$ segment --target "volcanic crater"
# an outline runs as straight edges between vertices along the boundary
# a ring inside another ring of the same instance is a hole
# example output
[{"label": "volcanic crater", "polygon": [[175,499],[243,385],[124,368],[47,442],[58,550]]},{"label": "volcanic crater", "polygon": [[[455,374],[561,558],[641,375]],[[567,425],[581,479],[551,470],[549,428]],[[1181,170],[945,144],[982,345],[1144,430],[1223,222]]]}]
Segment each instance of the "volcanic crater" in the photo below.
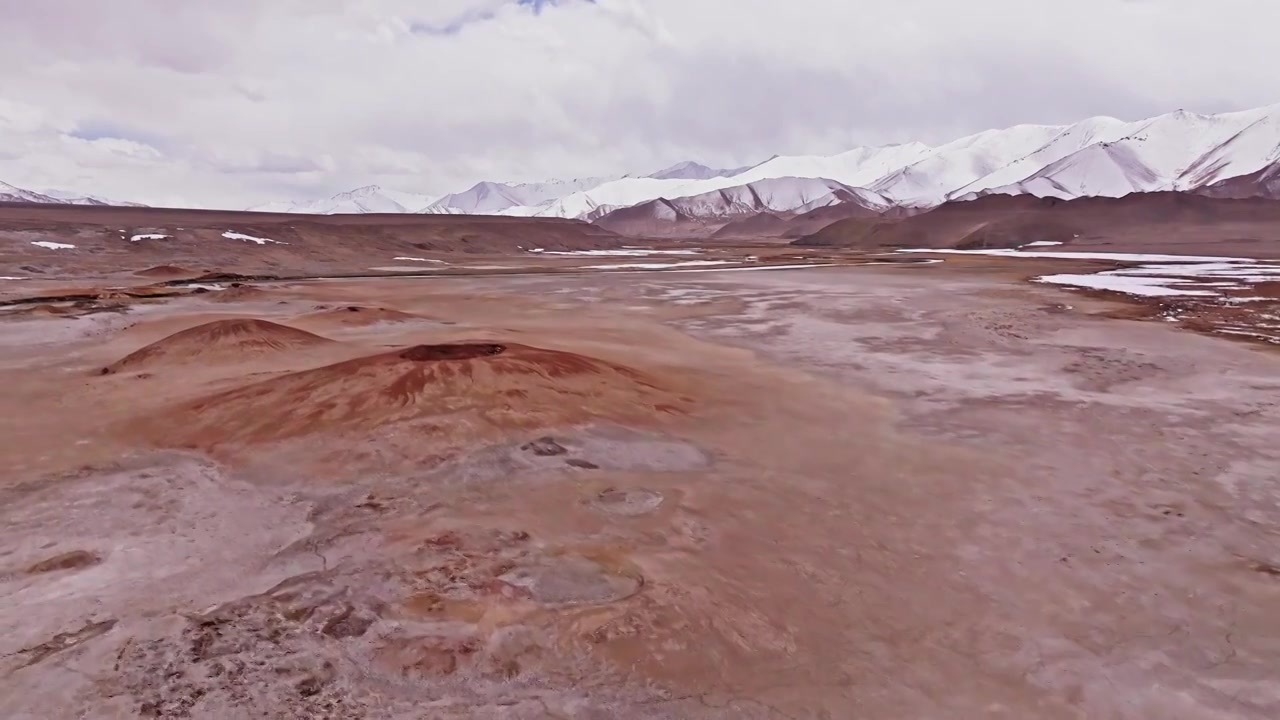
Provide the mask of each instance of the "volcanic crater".
[{"label": "volcanic crater", "polygon": [[689,399],[661,385],[655,378],[631,367],[577,353],[506,342],[468,341],[437,344],[422,344],[277,376],[189,401],[139,423],[148,437],[164,446],[203,447],[227,442],[262,443],[321,433],[365,433],[384,426],[422,422],[426,431],[442,426],[528,429],[576,424],[602,418],[628,422],[646,422],[688,409]]}]

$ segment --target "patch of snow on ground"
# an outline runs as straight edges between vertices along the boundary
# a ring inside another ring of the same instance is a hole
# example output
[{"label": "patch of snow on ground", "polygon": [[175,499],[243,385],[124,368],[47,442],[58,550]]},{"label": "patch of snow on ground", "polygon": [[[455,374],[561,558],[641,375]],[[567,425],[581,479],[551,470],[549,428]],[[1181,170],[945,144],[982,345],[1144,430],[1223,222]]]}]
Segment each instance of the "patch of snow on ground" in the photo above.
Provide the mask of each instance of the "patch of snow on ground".
[{"label": "patch of snow on ground", "polygon": [[1036,278],[1037,282],[1119,292],[1132,295],[1152,297],[1177,296],[1215,297],[1229,303],[1238,301],[1223,295],[1226,290],[1247,290],[1250,283],[1280,280],[1280,264],[1268,263],[1249,258],[1227,258],[1199,256],[1144,255],[1092,253],[1036,253],[1054,257],[1094,255],[1117,261],[1149,261],[1140,265],[1109,270],[1091,274],[1056,274]]},{"label": "patch of snow on ground", "polygon": [[1134,295],[1153,297],[1176,296],[1215,296],[1215,292],[1204,290],[1186,290],[1169,287],[1171,285],[1184,284],[1190,281],[1176,278],[1159,277],[1124,276],[1105,274],[1059,274],[1037,277],[1034,282],[1119,292]]},{"label": "patch of snow on ground", "polygon": [[1020,246],[1020,248],[1056,246],[1064,244],[1060,241],[1034,241]]},{"label": "patch of snow on ground", "polygon": [[0,276],[0,280],[25,280],[30,278],[25,277],[9,276]]},{"label": "patch of snow on ground", "polygon": [[72,244],[61,243],[50,241],[32,241],[31,244],[43,248],[56,250],[59,249],[74,249],[76,246]]},{"label": "patch of snow on ground", "polygon": [[287,244],[280,241],[257,237],[229,230],[222,233],[223,238],[252,242],[259,245],[264,245],[269,243],[274,244]]},{"label": "patch of snow on ground", "polygon": [[133,235],[130,239],[131,242],[136,242],[142,240],[159,240],[173,237],[171,235],[154,233],[150,233],[148,234],[139,234]]},{"label": "patch of snow on ground", "polygon": [[413,257],[396,257],[392,260],[399,261],[409,261],[433,263],[445,264],[445,261],[432,259]]},{"label": "patch of snow on ground", "polygon": [[1258,262],[1254,259],[1217,256],[1204,256],[1132,253],[1025,251],[1013,249],[986,249],[968,250],[946,249],[898,249],[898,253],[919,253],[969,255],[983,255],[999,257],[1031,257],[1051,259],[1090,260],[1105,260],[1121,262],[1178,263],[1223,262],[1250,263]]},{"label": "patch of snow on ground", "polygon": [[1220,262],[1185,264],[1155,264],[1112,271],[1116,274],[1131,275],[1174,275],[1182,277],[1200,277],[1226,279],[1238,279],[1243,277],[1264,276],[1272,275],[1280,280],[1280,265],[1260,264],[1250,259],[1234,262]]}]

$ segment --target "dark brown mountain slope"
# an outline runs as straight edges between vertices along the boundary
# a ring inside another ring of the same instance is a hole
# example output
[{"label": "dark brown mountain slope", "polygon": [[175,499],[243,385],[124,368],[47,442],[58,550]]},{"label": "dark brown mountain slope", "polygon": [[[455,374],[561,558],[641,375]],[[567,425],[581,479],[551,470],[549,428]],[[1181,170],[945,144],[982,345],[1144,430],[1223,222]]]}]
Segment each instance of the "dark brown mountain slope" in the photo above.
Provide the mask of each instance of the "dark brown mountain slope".
[{"label": "dark brown mountain slope", "polygon": [[796,241],[795,245],[868,249],[885,248],[1011,248],[1038,241],[1057,242],[1075,246],[1116,247],[1170,251],[1183,246],[1220,246],[1220,252],[1273,253],[1280,249],[1280,202],[1261,199],[1219,199],[1179,193],[1151,193],[1117,198],[1085,198],[1069,201],[1046,198],[994,195],[967,202],[948,203],[923,214],[895,220],[855,218],[839,221]]},{"label": "dark brown mountain slope", "polygon": [[1280,160],[1251,174],[1226,179],[1199,189],[1197,194],[1219,198],[1262,198],[1280,201]]}]

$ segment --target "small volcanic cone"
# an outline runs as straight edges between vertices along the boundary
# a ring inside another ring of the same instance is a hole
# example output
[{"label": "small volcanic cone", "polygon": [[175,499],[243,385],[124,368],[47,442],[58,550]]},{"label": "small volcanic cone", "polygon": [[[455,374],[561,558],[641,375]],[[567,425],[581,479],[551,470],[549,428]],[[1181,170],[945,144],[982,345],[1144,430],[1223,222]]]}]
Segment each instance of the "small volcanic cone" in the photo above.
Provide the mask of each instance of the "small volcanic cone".
[{"label": "small volcanic cone", "polygon": [[270,297],[269,293],[251,285],[238,285],[224,290],[212,293],[208,297],[209,302],[226,303],[234,303],[266,299]]},{"label": "small volcanic cone", "polygon": [[195,275],[197,271],[190,270],[179,266],[169,265],[160,265],[137,271],[134,275],[145,277],[156,277],[169,278],[190,276]]},{"label": "small volcanic cone", "polygon": [[74,308],[50,304],[41,304],[28,309],[27,312],[34,314],[53,315],[57,316],[74,314]]},{"label": "small volcanic cone", "polygon": [[602,417],[641,421],[670,413],[682,413],[687,400],[663,388],[643,373],[627,367],[578,354],[507,343],[469,342],[437,345],[421,345],[276,377],[185,404],[153,425],[152,436],[167,444],[202,447],[224,442],[249,443],[275,441],[321,432],[362,433],[392,424],[419,423],[422,431],[444,430],[471,431],[482,427],[529,428],[580,422]]},{"label": "small volcanic cone", "polygon": [[396,322],[422,319],[421,317],[395,309],[373,306],[347,305],[319,311],[305,316],[306,320],[324,320],[344,325],[365,325],[383,322]]},{"label": "small volcanic cone", "polygon": [[301,350],[327,344],[333,341],[305,331],[264,320],[247,318],[214,321],[181,331],[144,347],[103,369],[103,374],[168,364],[175,365],[197,362],[232,362],[264,354]]}]

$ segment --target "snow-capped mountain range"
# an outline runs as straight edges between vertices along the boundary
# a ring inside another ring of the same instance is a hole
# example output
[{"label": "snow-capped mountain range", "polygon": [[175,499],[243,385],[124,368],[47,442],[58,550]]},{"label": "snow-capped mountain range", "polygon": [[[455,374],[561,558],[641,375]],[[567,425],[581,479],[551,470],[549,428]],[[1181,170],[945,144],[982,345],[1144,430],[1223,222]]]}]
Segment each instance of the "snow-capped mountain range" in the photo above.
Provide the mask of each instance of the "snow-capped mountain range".
[{"label": "snow-capped mountain range", "polygon": [[250,211],[280,213],[330,214],[412,213],[422,212],[426,207],[437,201],[440,197],[415,193],[394,191],[376,186],[365,186],[320,200],[304,202],[273,202],[251,208]]},{"label": "snow-capped mountain range", "polygon": [[36,192],[17,187],[7,183],[0,181],[0,202],[17,202],[51,204],[93,205],[100,206],[108,205],[142,207],[140,203],[114,201],[99,197],[56,190],[46,190],[42,192]]},{"label": "snow-capped mountain range", "polygon": [[[651,208],[655,219],[733,219],[754,213],[793,214],[850,202],[877,212],[896,207],[929,208],[951,200],[966,200],[990,194],[1047,196],[1066,199],[1089,196],[1117,197],[1139,192],[1190,191],[1223,196],[1275,196],[1275,168],[1280,162],[1280,108],[1280,103],[1260,109],[1206,116],[1182,110],[1134,122],[1099,116],[1066,126],[1026,125],[986,131],[937,146],[918,143],[856,148],[831,156],[778,156],[745,168],[717,169],[687,161],[649,175],[602,177],[517,184],[482,181],[467,190],[440,196],[367,186],[320,200],[270,203],[250,208],[254,211],[325,214],[358,213],[486,214],[595,220],[623,208]],[[95,197],[53,192],[35,192],[0,183],[0,201],[90,204],[118,204]]]},{"label": "snow-capped mountain range", "polygon": [[[924,208],[990,194],[1027,194],[1065,198],[1092,196],[1118,197],[1136,192],[1212,190],[1214,184],[1259,172],[1280,162],[1280,104],[1247,111],[1205,116],[1183,110],[1134,122],[1099,116],[1066,126],[1026,125],[986,131],[937,146],[915,143],[854,149],[831,156],[777,156],[748,168],[718,170],[686,162],[651,175],[599,178],[518,185],[483,182],[466,191],[437,198],[420,196],[412,203],[399,202],[397,194],[371,187],[320,201],[292,205],[289,212],[368,212],[345,200],[352,193],[381,198],[383,208],[399,203],[405,212],[473,213],[594,220],[614,211],[664,200],[652,206],[656,217],[731,218],[754,212],[799,213],[828,205],[852,202],[877,211],[895,207]],[[253,209],[286,209],[275,205]]]},{"label": "snow-capped mountain range", "polygon": [[[250,208],[249,211],[321,214],[344,213],[396,213],[541,215],[544,208],[564,197],[596,188],[624,178],[618,177],[590,177],[577,179],[515,184],[483,181],[464,191],[441,196],[434,196],[388,190],[375,185],[360,188],[320,200],[301,202],[270,203]],[[734,170],[718,170],[692,162],[684,162],[651,175],[649,179],[686,182],[742,172],[742,168]]]}]

